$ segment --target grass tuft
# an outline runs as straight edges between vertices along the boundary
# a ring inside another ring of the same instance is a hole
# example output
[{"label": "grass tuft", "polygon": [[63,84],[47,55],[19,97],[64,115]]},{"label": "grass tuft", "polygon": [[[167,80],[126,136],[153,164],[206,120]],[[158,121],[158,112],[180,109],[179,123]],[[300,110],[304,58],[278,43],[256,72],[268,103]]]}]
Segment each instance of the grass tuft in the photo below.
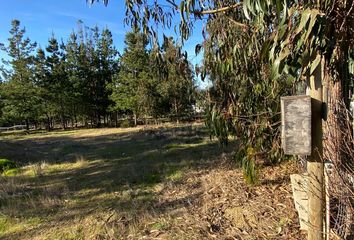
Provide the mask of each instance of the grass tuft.
[{"label": "grass tuft", "polygon": [[12,177],[18,175],[20,171],[19,170],[18,168],[14,168],[6,170],[1,174],[4,176],[8,177]]},{"label": "grass tuft", "polygon": [[14,162],[7,159],[1,158],[0,161],[0,173],[4,172],[5,171],[16,167]]}]

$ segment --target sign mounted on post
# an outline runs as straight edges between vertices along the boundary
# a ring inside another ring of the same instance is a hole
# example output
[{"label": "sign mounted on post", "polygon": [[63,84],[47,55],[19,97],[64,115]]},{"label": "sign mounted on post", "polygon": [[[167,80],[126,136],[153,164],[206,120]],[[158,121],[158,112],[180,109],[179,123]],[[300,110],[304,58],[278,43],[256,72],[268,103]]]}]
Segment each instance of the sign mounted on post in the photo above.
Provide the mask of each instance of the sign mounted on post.
[{"label": "sign mounted on post", "polygon": [[293,96],[281,97],[281,127],[282,147],[285,154],[292,155],[311,155],[311,97],[306,95],[299,96]]}]

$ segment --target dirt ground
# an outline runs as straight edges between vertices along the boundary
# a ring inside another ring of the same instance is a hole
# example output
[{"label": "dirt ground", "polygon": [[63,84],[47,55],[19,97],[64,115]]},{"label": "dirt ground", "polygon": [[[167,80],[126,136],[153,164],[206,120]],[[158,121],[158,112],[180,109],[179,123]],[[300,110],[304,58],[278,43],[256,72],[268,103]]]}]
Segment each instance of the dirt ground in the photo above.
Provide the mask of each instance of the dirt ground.
[{"label": "dirt ground", "polygon": [[200,125],[166,126],[158,128],[108,129],[94,129],[47,133],[24,134],[14,133],[0,135],[0,157],[12,159],[20,166],[16,173],[2,175],[0,179],[0,239],[7,239],[302,239],[306,238],[299,230],[299,224],[292,197],[289,175],[299,171],[296,162],[287,162],[274,166],[263,167],[260,171],[260,182],[255,187],[244,183],[242,171],[236,167],[233,153],[237,147],[237,141],[232,141],[227,148],[221,148],[216,140],[210,140],[206,129]]}]

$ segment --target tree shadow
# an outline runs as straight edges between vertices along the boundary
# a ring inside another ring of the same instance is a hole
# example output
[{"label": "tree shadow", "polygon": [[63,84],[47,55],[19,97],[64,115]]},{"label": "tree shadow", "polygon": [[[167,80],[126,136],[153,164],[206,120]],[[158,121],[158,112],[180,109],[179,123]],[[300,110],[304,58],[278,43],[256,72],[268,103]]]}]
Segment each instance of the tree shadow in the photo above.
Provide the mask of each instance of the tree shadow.
[{"label": "tree shadow", "polygon": [[[10,201],[16,200],[24,202],[18,205],[15,216],[25,218],[30,216],[45,219],[47,223],[25,230],[2,236],[6,239],[16,239],[25,235],[32,235],[58,224],[82,218],[94,212],[112,210],[132,214],[155,214],[173,210],[189,204],[201,194],[193,192],[186,196],[169,201],[160,202],[158,196],[161,192],[153,190],[156,185],[171,181],[171,176],[176,176],[183,186],[183,173],[190,170],[210,168],[222,155],[231,153],[237,147],[237,142],[231,142],[227,148],[220,148],[218,141],[209,141],[206,130],[202,128],[195,129],[177,128],[148,130],[130,133],[109,134],[97,137],[78,137],[74,138],[66,136],[14,141],[4,144],[24,147],[30,157],[24,161],[19,151],[15,152],[16,148],[5,151],[4,156],[24,164],[29,162],[34,163],[46,162],[50,164],[74,163],[79,155],[88,163],[78,168],[59,170],[43,174],[33,177],[20,175],[6,178],[22,184],[11,196],[7,192],[7,199],[0,198],[0,209],[5,211]],[[25,201],[30,200],[30,205]],[[48,203],[53,200],[54,204]]]}]

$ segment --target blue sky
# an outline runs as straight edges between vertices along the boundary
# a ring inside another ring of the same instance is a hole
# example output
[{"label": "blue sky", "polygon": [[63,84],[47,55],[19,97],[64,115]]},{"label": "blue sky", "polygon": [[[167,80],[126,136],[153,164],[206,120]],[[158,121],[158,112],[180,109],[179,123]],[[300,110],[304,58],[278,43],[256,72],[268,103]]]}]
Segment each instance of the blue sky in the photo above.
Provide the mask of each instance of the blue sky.
[{"label": "blue sky", "polygon": [[[26,34],[32,41],[36,41],[41,47],[46,47],[48,39],[53,31],[57,38],[66,40],[72,31],[76,26],[78,20],[82,20],[84,24],[91,27],[97,25],[102,28],[107,26],[112,32],[116,48],[122,53],[124,46],[124,35],[130,29],[123,24],[125,9],[123,0],[111,0],[107,7],[100,3],[96,3],[91,6],[87,5],[85,0],[1,0],[0,15],[0,42],[6,43],[9,36],[10,24],[12,19],[16,19],[20,20],[22,26],[26,27]],[[190,60],[194,65],[201,61],[201,56],[195,56],[194,51],[194,46],[202,41],[201,31],[202,25],[200,22],[196,27],[194,34],[185,44],[184,48],[188,52]],[[174,35],[173,30],[167,30],[164,35]],[[0,58],[4,57],[4,53],[0,52]]]}]

